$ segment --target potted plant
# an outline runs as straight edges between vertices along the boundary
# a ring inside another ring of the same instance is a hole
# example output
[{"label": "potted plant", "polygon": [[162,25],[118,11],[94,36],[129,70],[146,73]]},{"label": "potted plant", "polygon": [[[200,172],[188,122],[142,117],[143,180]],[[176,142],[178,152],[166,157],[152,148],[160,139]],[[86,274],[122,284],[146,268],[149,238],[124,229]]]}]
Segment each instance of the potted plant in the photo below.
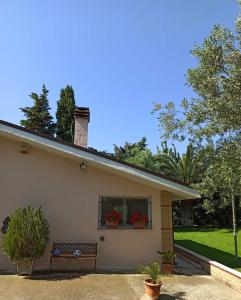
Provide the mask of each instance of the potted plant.
[{"label": "potted plant", "polygon": [[175,254],[173,252],[169,251],[162,252],[158,251],[156,252],[162,256],[162,272],[166,274],[171,274],[173,270],[173,263],[175,256]]},{"label": "potted plant", "polygon": [[3,237],[3,250],[5,254],[9,257],[11,261],[17,265],[17,275],[31,275],[32,273],[35,260],[43,256],[47,247],[49,238],[49,232],[48,223],[44,216],[42,209],[40,208],[35,209],[30,204],[25,208],[18,208],[14,214],[10,217],[7,230]]},{"label": "potted plant", "polygon": [[150,278],[145,280],[145,294],[152,299],[158,299],[160,294],[160,289],[162,285],[162,283],[160,279],[161,270],[160,269],[160,265],[158,262],[154,262],[145,266],[141,266],[139,267],[139,271],[143,274],[147,274],[151,277]]},{"label": "potted plant", "polygon": [[121,214],[115,210],[113,210],[111,211],[105,215],[105,221],[107,226],[110,227],[117,227],[119,225],[121,217]]},{"label": "potted plant", "polygon": [[148,220],[147,216],[142,214],[140,213],[142,212],[135,211],[137,212],[133,212],[131,216],[130,222],[133,226],[135,228],[144,228],[146,223]]}]

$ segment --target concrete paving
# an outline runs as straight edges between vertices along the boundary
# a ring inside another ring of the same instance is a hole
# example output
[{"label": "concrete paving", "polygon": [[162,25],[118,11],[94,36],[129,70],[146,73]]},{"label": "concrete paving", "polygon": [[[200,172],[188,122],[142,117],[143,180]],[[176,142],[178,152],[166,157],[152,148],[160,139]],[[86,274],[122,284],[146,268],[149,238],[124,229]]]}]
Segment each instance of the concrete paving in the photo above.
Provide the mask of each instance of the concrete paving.
[{"label": "concrete paving", "polygon": [[[143,296],[144,292],[144,283],[145,275],[135,274],[91,274],[83,275],[75,273],[58,273],[56,274],[51,274],[35,275],[30,278],[19,277],[15,275],[0,275],[0,300],[94,300],[141,300],[148,299]],[[180,258],[177,259],[178,264],[175,271],[176,275],[162,277],[163,284],[159,300],[206,300],[210,299],[221,300],[241,300],[241,294],[233,290],[223,283],[207,275],[199,268]]]}]

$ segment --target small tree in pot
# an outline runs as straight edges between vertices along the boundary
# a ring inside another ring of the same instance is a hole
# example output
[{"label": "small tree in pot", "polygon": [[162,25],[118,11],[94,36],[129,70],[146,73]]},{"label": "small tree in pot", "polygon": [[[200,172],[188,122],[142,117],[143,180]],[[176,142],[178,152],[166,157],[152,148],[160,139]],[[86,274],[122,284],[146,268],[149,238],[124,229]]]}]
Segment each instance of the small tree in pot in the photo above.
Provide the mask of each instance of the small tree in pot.
[{"label": "small tree in pot", "polygon": [[150,278],[145,280],[145,293],[152,299],[158,299],[158,298],[160,294],[160,289],[162,285],[162,283],[160,279],[161,272],[160,265],[158,262],[149,263],[149,264],[145,266],[140,266],[139,269],[140,273],[144,274],[148,274],[150,277]]},{"label": "small tree in pot", "polygon": [[160,252],[162,251],[158,251],[156,252],[162,256],[162,272],[166,274],[171,274],[173,270],[173,263],[176,255],[172,252],[170,251],[166,251]]},{"label": "small tree in pot", "polygon": [[4,253],[8,256],[11,261],[17,265],[17,275],[32,274],[34,262],[37,258],[38,259],[43,256],[47,247],[49,238],[49,228],[48,223],[44,216],[42,209],[40,207],[36,209],[29,205],[25,208],[18,208],[14,214],[10,217],[10,221],[6,232],[3,237],[3,249]]}]

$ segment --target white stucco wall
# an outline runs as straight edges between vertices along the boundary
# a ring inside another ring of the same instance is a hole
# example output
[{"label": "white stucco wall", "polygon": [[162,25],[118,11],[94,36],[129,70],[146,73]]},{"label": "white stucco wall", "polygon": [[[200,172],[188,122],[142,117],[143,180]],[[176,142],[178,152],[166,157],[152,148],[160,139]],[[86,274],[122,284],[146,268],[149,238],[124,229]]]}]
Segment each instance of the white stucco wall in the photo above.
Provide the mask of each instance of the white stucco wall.
[{"label": "white stucco wall", "polygon": [[[3,219],[14,212],[17,206],[24,206],[30,203],[35,206],[41,205],[50,224],[50,233],[51,241],[67,242],[98,241],[98,252],[97,269],[132,269],[142,264],[158,259],[156,252],[160,247],[161,239],[160,208],[160,191],[146,186],[117,175],[89,166],[87,171],[80,171],[78,160],[73,160],[49,153],[31,146],[27,154],[19,153],[20,143],[15,141],[0,137],[0,224]],[[140,230],[128,229],[98,229],[98,201],[100,195],[121,196],[147,196],[152,198],[152,220],[153,228]],[[87,262],[63,260],[62,262],[56,262],[55,267],[64,268],[80,268],[86,264],[91,267],[91,262]],[[48,269],[49,255],[49,248],[45,256],[35,264],[37,269]],[[0,269],[13,269],[12,263],[5,257],[0,249]],[[100,243],[100,236],[105,236],[105,241]]]}]

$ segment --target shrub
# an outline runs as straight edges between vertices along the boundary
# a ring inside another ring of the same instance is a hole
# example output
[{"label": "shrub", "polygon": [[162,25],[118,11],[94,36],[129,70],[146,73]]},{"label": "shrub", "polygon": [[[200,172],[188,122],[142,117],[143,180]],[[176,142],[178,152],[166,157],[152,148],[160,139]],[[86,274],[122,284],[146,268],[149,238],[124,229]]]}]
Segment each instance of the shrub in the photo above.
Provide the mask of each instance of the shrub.
[{"label": "shrub", "polygon": [[6,234],[3,237],[3,250],[5,254],[9,257],[12,262],[19,264],[26,259],[30,259],[33,261],[39,258],[44,255],[48,243],[49,237],[49,228],[48,223],[44,216],[42,209],[40,207],[36,209],[29,205],[25,208],[17,208],[16,212],[10,217],[10,220]]},{"label": "shrub", "polygon": [[172,252],[171,251],[167,251],[161,252],[162,251],[157,251],[158,254],[161,255],[164,263],[173,263],[173,259],[174,259],[176,255]]},{"label": "shrub", "polygon": [[152,262],[145,266],[140,266],[138,269],[139,272],[143,274],[148,274],[150,277],[152,283],[154,284],[158,283],[160,277],[161,271],[160,264],[157,262]]}]

